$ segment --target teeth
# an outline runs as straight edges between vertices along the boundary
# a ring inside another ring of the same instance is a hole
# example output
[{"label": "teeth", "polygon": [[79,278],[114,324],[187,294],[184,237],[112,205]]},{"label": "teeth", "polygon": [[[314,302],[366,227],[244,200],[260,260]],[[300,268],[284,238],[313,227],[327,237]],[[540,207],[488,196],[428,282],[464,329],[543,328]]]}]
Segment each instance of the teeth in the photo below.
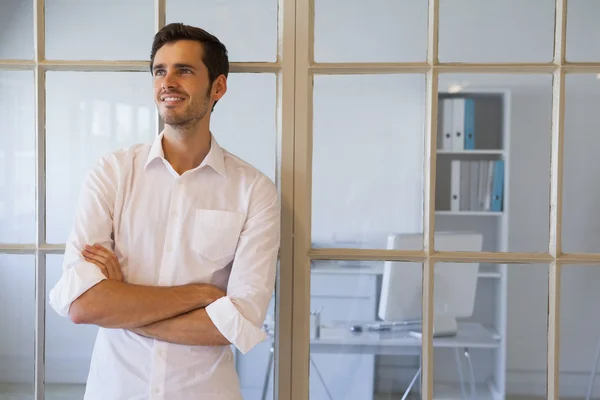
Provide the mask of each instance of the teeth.
[{"label": "teeth", "polygon": [[168,101],[183,100],[182,98],[174,97],[167,97],[163,99],[165,100],[163,101]]}]

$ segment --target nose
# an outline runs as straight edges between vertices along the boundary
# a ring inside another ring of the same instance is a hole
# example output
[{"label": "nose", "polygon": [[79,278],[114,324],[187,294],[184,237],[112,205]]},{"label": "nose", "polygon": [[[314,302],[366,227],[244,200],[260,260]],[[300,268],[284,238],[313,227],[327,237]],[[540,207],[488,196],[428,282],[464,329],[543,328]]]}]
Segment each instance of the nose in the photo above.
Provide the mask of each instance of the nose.
[{"label": "nose", "polygon": [[169,72],[164,75],[161,85],[162,89],[168,89],[176,87],[176,82],[175,78],[173,74]]}]

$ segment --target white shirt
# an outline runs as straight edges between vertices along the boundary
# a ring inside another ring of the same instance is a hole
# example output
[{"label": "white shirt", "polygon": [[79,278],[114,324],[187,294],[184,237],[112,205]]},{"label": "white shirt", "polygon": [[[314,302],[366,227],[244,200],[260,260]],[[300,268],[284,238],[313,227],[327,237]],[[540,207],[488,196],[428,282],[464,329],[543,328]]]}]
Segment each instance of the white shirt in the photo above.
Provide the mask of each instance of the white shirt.
[{"label": "white shirt", "polygon": [[[140,285],[170,286],[194,283],[211,283],[225,289],[228,294],[205,308],[217,330],[244,354],[265,338],[266,334],[261,330],[273,292],[280,239],[280,207],[276,185],[255,168],[221,148],[212,136],[210,151],[199,167],[179,175],[164,158],[161,135],[151,144],[140,144],[103,156],[84,182],[71,234],[66,245],[62,276],[49,294],[51,307],[61,316],[67,316],[71,303],[87,290],[106,278],[97,266],[83,260],[81,252],[86,244],[98,243],[117,254],[126,282]],[[85,396],[86,400],[181,400],[196,399],[237,400],[242,399],[231,346],[187,346],[169,343],[141,336],[127,330],[99,328],[92,356]]]}]

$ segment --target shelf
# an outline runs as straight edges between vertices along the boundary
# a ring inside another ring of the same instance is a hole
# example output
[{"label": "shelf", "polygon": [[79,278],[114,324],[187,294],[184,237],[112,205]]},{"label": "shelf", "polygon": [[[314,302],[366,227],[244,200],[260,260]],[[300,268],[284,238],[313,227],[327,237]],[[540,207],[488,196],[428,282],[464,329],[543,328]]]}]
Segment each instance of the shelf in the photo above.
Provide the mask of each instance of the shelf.
[{"label": "shelf", "polygon": [[435,214],[438,215],[462,216],[501,216],[504,214],[502,211],[498,212],[494,211],[436,211]]},{"label": "shelf", "polygon": [[505,154],[505,151],[501,149],[485,149],[463,150],[452,150],[438,149],[437,152],[438,154],[457,155],[501,155]]},{"label": "shelf", "polygon": [[478,274],[479,278],[489,278],[498,279],[502,278],[502,274],[499,272],[479,272]]}]

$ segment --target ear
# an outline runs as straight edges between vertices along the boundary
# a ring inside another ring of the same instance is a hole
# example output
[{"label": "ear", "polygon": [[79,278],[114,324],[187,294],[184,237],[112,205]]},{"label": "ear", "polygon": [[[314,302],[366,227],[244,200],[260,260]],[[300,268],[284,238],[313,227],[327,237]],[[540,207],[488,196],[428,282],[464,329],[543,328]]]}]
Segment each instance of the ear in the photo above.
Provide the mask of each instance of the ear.
[{"label": "ear", "polygon": [[227,80],[225,76],[226,75],[221,75],[216,78],[216,79],[213,84],[212,91],[212,97],[215,102],[221,99],[225,94],[227,90]]}]

